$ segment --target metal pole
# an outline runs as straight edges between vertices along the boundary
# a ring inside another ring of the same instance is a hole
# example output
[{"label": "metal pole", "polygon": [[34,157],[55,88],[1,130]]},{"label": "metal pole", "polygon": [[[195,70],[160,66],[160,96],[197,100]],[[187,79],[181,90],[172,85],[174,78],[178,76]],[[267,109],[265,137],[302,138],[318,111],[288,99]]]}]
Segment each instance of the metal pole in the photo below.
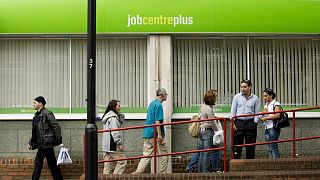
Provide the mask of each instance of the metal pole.
[{"label": "metal pole", "polygon": [[98,158],[97,143],[98,139],[97,134],[97,127],[95,122],[96,118],[96,81],[95,77],[96,65],[95,60],[96,50],[96,0],[88,0],[88,21],[87,44],[87,58],[88,62],[87,71],[87,124],[85,128],[86,145],[85,154],[86,159],[85,166],[85,180],[98,180],[98,168],[97,164]]},{"label": "metal pole", "polygon": [[296,140],[295,142],[296,138],[296,122],[295,111],[293,111],[293,118],[292,125],[292,129],[293,133],[292,131],[294,141],[293,142],[292,147],[293,145],[293,152],[292,157],[295,158],[296,158]]},{"label": "metal pole", "polygon": [[232,119],[231,117],[231,159],[234,159],[234,154],[235,150],[234,143],[234,118],[235,120],[234,116]]},{"label": "metal pole", "polygon": [[157,174],[157,134],[156,127],[158,126],[155,125],[153,126],[154,130],[154,140],[153,138],[154,144],[154,174]]},{"label": "metal pole", "polygon": [[223,121],[224,125],[224,135],[223,133],[224,139],[224,172],[228,171],[227,170],[227,138],[226,134],[227,128],[227,123],[225,118],[223,119],[224,123]]}]

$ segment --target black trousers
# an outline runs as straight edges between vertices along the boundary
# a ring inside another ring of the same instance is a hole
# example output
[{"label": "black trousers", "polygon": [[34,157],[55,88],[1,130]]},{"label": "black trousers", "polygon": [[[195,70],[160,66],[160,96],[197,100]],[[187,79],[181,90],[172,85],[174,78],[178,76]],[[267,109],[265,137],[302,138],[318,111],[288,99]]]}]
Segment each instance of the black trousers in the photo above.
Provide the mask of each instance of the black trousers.
[{"label": "black trousers", "polygon": [[32,176],[32,180],[39,180],[43,166],[43,161],[45,157],[47,160],[48,167],[50,168],[51,173],[54,180],[63,180],[63,177],[60,168],[57,164],[56,159],[53,148],[45,148],[47,149],[38,148],[38,151],[35,160],[35,164],[34,171]]},{"label": "black trousers", "polygon": [[[235,123],[236,128],[234,136],[234,144],[237,145],[245,144],[255,143],[256,142],[257,134],[257,125],[254,121],[253,119],[249,120],[236,120]],[[254,159],[255,155],[255,146],[246,146],[246,159]],[[236,159],[240,159],[241,157],[242,147],[236,147],[234,151],[234,158]]]}]

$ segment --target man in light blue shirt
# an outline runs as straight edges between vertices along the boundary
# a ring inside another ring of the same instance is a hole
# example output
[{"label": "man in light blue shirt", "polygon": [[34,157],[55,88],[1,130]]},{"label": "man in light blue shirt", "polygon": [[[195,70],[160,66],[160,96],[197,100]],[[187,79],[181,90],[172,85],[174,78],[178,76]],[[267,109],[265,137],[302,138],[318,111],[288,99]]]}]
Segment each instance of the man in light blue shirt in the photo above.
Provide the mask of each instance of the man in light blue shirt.
[{"label": "man in light blue shirt", "polygon": [[[147,112],[147,116],[145,125],[160,124],[162,124],[164,120],[164,116],[162,102],[166,101],[168,95],[165,89],[161,88],[156,91],[156,94],[157,98],[149,104]],[[154,134],[154,129],[153,127],[149,127],[144,129],[143,137],[144,139],[143,154],[145,156],[153,155],[154,153],[154,146],[153,142]],[[162,126],[157,126],[156,128],[157,150],[157,154],[166,154],[167,152],[167,148],[165,142],[164,143],[163,139],[165,136],[164,131],[164,127]],[[146,168],[149,164],[151,159],[149,158],[142,158],[139,163],[137,169],[131,174],[140,174],[144,172]],[[159,173],[166,173],[168,160],[167,156],[163,156],[159,158],[160,160],[160,168]]]},{"label": "man in light blue shirt", "polygon": [[[240,86],[241,92],[235,95],[232,102],[230,119],[231,118],[238,115],[249,114],[254,114],[259,113],[260,102],[258,97],[251,93],[252,84],[250,80],[242,80]],[[257,135],[257,124],[259,120],[259,116],[249,116],[245,117],[241,117],[234,119],[235,121],[234,145],[238,145],[245,144],[255,143]],[[254,159],[255,155],[255,146],[246,146],[246,159]],[[234,151],[234,158],[237,159],[241,158],[242,147],[237,147]]]}]

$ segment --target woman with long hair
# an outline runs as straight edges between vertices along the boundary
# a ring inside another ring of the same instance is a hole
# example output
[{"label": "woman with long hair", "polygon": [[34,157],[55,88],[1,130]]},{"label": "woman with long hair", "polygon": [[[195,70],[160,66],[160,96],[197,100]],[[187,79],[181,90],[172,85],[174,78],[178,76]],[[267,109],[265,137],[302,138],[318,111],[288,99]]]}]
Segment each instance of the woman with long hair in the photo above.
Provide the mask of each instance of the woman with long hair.
[{"label": "woman with long hair", "polygon": [[[260,119],[263,123],[265,127],[265,138],[267,142],[273,141],[277,141],[279,139],[280,133],[281,130],[274,127],[274,121],[278,120],[280,117],[280,113],[277,113],[273,114],[269,114],[261,116]],[[264,111],[262,112],[272,112],[281,111],[280,103],[274,98],[276,98],[276,94],[272,89],[268,88],[266,88],[263,92],[263,98],[265,102]],[[278,143],[271,143],[273,144],[268,144],[269,156],[270,158],[275,159],[280,158],[280,155],[278,147]]]},{"label": "woman with long hair", "polygon": [[[117,159],[121,158],[125,158],[123,141],[123,137],[121,132],[119,131],[112,131],[111,133],[109,132],[105,132],[103,133],[102,142],[102,151],[104,151],[104,160]],[[118,100],[111,100],[109,103],[107,108],[102,118],[103,125],[103,129],[106,130],[120,128],[124,121],[124,115],[120,113],[121,108],[120,107],[120,101]],[[104,167],[103,174],[110,174],[113,170],[113,174],[121,174],[124,172],[127,162],[125,159],[124,161],[110,162],[106,162],[104,163]]]}]

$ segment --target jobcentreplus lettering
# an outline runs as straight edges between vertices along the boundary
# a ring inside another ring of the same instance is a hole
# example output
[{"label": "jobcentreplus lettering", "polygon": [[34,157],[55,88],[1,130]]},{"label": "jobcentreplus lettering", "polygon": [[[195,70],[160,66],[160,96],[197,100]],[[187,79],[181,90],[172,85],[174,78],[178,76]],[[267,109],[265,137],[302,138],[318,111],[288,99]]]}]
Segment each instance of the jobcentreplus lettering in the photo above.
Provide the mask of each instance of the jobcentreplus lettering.
[{"label": "jobcentreplus lettering", "polygon": [[175,27],[178,25],[189,25],[193,24],[193,17],[186,17],[180,14],[181,15],[175,16],[162,16],[164,15],[155,16],[149,17],[151,16],[141,16],[138,14],[134,16],[130,15],[128,15],[127,24],[128,22],[127,27],[131,27],[137,25],[172,25]]}]

